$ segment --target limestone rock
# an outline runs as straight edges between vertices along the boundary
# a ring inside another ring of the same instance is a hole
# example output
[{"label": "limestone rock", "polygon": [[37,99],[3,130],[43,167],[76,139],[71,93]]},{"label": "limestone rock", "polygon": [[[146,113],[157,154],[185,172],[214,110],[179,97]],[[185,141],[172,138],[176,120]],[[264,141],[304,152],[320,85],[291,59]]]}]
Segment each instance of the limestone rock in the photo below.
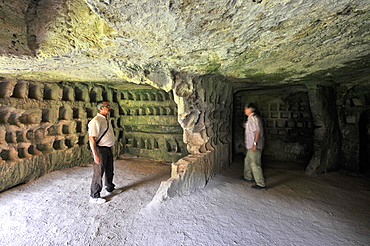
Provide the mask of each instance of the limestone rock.
[{"label": "limestone rock", "polygon": [[17,74],[20,78],[48,81],[128,81],[136,83],[145,83],[160,87],[168,91],[173,82],[171,72],[180,71],[196,74],[218,74],[233,78],[248,78],[261,83],[305,81],[313,76],[323,76],[330,79],[335,78],[341,81],[348,79],[361,80],[359,76],[352,77],[346,72],[356,70],[361,74],[368,74],[369,38],[370,2],[360,0],[340,0],[333,2],[315,0],[279,1],[237,1],[219,0],[210,2],[205,0],[193,1],[158,1],[144,0],[139,2],[133,0],[119,1],[81,0],[46,0],[36,1],[15,0],[4,3],[1,10],[2,19],[0,45],[0,74],[7,75]]}]

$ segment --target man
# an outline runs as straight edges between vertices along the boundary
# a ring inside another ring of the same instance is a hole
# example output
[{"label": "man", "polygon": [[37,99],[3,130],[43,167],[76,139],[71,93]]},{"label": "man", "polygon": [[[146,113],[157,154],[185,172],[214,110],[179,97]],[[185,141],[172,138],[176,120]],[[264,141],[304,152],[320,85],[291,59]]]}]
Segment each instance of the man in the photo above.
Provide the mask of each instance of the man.
[{"label": "man", "polygon": [[244,124],[245,130],[245,144],[247,152],[244,162],[244,176],[241,178],[251,184],[254,180],[257,184],[252,186],[252,189],[259,190],[266,190],[265,181],[263,175],[261,159],[263,147],[264,147],[264,138],[262,122],[259,116],[255,113],[257,109],[256,105],[252,103],[245,106],[244,111],[248,118],[247,122]]},{"label": "man", "polygon": [[89,142],[94,160],[93,169],[93,174],[91,186],[90,203],[104,203],[107,201],[103,198],[101,198],[100,193],[102,190],[102,178],[105,173],[105,188],[108,194],[116,194],[121,192],[121,190],[114,190],[115,186],[113,183],[114,168],[113,163],[113,158],[112,147],[115,142],[115,138],[113,129],[108,117],[110,110],[110,105],[108,101],[101,101],[97,103],[98,114],[89,122],[88,126]]}]

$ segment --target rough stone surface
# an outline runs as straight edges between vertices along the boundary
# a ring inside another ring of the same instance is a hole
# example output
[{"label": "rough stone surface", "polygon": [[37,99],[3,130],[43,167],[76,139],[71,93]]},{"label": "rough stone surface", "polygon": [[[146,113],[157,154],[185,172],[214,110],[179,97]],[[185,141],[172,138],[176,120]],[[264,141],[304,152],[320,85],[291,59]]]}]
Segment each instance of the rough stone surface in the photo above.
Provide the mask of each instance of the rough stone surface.
[{"label": "rough stone surface", "polygon": [[313,144],[314,128],[308,96],[306,87],[297,86],[295,87],[269,89],[250,91],[240,91],[234,95],[233,140],[233,153],[246,153],[244,138],[244,130],[243,123],[247,120],[244,111],[244,106],[249,103],[254,103],[257,107],[257,112],[261,117],[263,121],[265,137],[265,146],[263,152],[264,157],[280,160],[305,163],[307,164],[311,158],[313,150]]},{"label": "rough stone surface", "polygon": [[341,142],[337,117],[338,119],[335,102],[335,94],[332,88],[320,87],[313,92],[309,93],[311,104],[317,104],[310,106],[316,110],[312,113],[315,126],[314,149],[314,155],[311,160],[306,172],[310,174],[328,172],[326,171],[336,170],[340,164],[339,160],[340,156]]},{"label": "rough stone surface", "polygon": [[87,123],[97,114],[96,104],[97,100],[109,100],[112,106],[109,118],[115,131],[116,143],[114,150],[116,156],[127,154],[155,159],[170,162],[174,162],[188,154],[186,147],[182,139],[182,129],[177,120],[177,108],[172,96],[164,91],[147,86],[130,90],[118,91],[109,87],[95,84],[62,82],[58,83],[50,83],[20,80],[10,82],[3,78],[0,81],[0,90],[6,92],[0,95],[0,170],[1,176],[0,191],[37,178],[49,172],[91,162],[92,158],[86,147],[88,141],[87,130]]},{"label": "rough stone surface", "polygon": [[2,15],[0,53],[0,74],[9,74],[24,78],[52,81],[64,80],[125,81],[140,83],[158,84],[164,88],[171,88],[172,79],[170,71],[181,71],[196,74],[219,74],[230,77],[252,79],[260,83],[308,81],[313,77],[319,75],[330,81],[333,77],[342,81],[355,75],[352,79],[363,81],[363,75],[368,74],[370,2],[361,0],[313,1],[295,0],[232,1],[226,0],[210,1],[140,1],[56,0],[28,1],[24,0],[4,1],[0,10]]},{"label": "rough stone surface", "polygon": [[[370,109],[368,89],[370,70],[370,2],[361,0],[318,1],[290,0],[235,1],[223,0],[211,1],[169,0],[150,1],[52,0],[0,0],[0,100],[0,126],[1,162],[10,165],[28,158],[51,152],[55,155],[74,148],[81,148],[86,142],[84,120],[77,122],[76,118],[89,119],[97,112],[89,103],[104,99],[112,100],[123,91],[139,88],[144,84],[172,93],[177,109],[177,119],[183,131],[182,139],[191,156],[203,155],[200,159],[179,165],[185,176],[173,170],[172,179],[186,192],[205,184],[214,171],[225,165],[220,161],[232,158],[232,111],[235,104],[233,94],[241,90],[253,92],[257,90],[277,91],[281,88],[300,86],[300,93],[309,94],[309,105],[313,118],[306,115],[309,110],[264,110],[269,113],[265,123],[274,125],[268,131],[277,138],[276,145],[282,144],[291,158],[312,156],[307,173],[319,173],[343,167],[353,170],[369,169],[359,159],[366,159],[367,140],[358,139],[358,133],[367,131],[367,113]],[[293,136],[289,131],[302,132],[302,128],[309,132],[306,143],[292,140]],[[135,111],[136,116],[156,110],[139,106]],[[119,120],[127,111],[115,111],[114,124],[119,125]],[[140,146],[147,148],[156,144],[141,137]],[[178,148],[177,141],[167,142],[170,152]],[[285,96],[280,95],[270,106],[280,105]],[[169,107],[158,112],[171,114],[174,110]],[[136,125],[135,129],[142,130],[149,127]],[[285,121],[302,117],[305,121]],[[116,133],[122,138],[119,128]],[[313,129],[313,138],[308,136]],[[223,152],[221,146],[228,149]]]}]

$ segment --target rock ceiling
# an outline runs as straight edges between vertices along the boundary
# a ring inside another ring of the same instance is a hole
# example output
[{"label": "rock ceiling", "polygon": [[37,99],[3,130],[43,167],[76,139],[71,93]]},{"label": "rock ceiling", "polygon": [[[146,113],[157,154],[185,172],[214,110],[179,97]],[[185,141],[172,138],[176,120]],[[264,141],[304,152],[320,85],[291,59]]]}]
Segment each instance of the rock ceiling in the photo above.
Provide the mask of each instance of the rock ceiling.
[{"label": "rock ceiling", "polygon": [[171,88],[175,72],[184,72],[194,75],[214,74],[221,75],[231,81],[236,80],[247,83],[270,84],[308,83],[313,81],[343,83],[369,83],[370,25],[370,0],[364,0],[214,0],[57,0],[0,0],[0,76],[42,81],[84,81],[107,82],[118,85],[127,81],[137,83],[151,84],[167,89]]}]

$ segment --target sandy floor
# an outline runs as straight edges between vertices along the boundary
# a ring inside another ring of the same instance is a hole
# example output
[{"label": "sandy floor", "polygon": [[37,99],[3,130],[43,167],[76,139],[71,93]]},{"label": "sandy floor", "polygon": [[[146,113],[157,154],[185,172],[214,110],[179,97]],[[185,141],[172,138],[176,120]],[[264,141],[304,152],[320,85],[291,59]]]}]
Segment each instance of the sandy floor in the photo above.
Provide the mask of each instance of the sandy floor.
[{"label": "sandy floor", "polygon": [[109,202],[99,205],[88,203],[89,188],[92,170],[90,166],[72,168],[51,173],[35,181],[14,188],[0,194],[0,245],[13,246],[28,245],[92,245],[152,245],[156,246],[179,245],[311,245],[329,246],[370,245],[370,182],[359,176],[351,176],[340,173],[332,173],[314,177],[306,176],[300,168],[286,163],[266,163],[265,173],[268,191],[256,191],[249,189],[251,185],[239,180],[242,170],[241,158],[232,164],[229,169],[213,177],[205,188],[185,197],[176,197],[159,204],[150,203],[159,186],[160,182],[169,178],[170,166],[165,164],[138,158],[116,161],[115,182],[118,188],[123,190],[122,194],[108,197]]}]

